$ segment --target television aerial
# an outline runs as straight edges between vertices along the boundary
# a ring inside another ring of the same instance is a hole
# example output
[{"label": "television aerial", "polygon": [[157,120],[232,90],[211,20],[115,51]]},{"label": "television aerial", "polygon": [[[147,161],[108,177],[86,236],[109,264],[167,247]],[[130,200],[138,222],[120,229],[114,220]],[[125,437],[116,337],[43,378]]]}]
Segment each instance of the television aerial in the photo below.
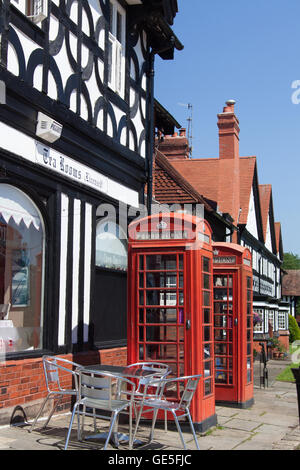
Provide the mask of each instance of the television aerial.
[{"label": "television aerial", "polygon": [[188,107],[187,108],[189,112],[189,115],[187,119],[188,125],[187,133],[189,145],[189,149],[190,157],[190,159],[192,155],[192,151],[193,131],[193,105],[190,103],[187,104],[183,103],[179,103],[177,104],[184,107]]}]

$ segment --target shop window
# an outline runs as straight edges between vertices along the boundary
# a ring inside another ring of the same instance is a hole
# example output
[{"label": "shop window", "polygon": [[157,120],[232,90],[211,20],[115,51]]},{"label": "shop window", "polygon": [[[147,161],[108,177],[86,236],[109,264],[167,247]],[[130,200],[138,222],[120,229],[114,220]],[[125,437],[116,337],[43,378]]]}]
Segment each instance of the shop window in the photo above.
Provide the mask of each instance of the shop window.
[{"label": "shop window", "polygon": [[254,313],[255,314],[259,317],[260,321],[261,322],[255,322],[255,324],[253,328],[254,333],[264,333],[264,309],[253,309]]},{"label": "shop window", "polygon": [[108,269],[114,269],[122,271],[127,271],[127,242],[126,235],[120,227],[120,226],[113,222],[108,221],[98,223],[96,230],[96,266]]},{"label": "shop window", "polygon": [[287,314],[287,312],[278,312],[278,328],[282,330],[284,330],[288,329]]},{"label": "shop window", "polygon": [[125,58],[125,31],[126,19],[124,10],[117,1],[113,0],[109,1],[110,9],[110,22],[108,44],[108,84],[112,90],[121,95],[123,95],[124,89]]},{"label": "shop window", "polygon": [[42,348],[43,308],[43,282],[44,260],[44,225],[40,214],[36,206],[28,196],[17,188],[7,184],[0,184],[0,304],[9,305],[9,312],[0,318],[0,354]]}]

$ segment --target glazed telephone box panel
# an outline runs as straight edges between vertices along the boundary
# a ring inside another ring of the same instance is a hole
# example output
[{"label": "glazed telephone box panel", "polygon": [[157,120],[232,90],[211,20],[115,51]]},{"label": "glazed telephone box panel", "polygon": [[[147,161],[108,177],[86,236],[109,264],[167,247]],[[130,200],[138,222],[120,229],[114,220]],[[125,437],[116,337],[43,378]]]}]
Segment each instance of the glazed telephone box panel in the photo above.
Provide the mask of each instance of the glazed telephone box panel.
[{"label": "glazed telephone box panel", "polygon": [[[158,214],[136,221],[129,226],[128,273],[128,363],[141,362],[160,362],[170,365],[173,377],[201,374],[201,380],[191,407],[192,418],[197,430],[203,431],[216,423],[214,387],[214,364],[212,295],[213,291],[213,274],[211,230],[206,221],[184,214]],[[179,389],[173,391],[178,397],[181,393]]]},{"label": "glazed telephone box panel", "polygon": [[214,242],[213,247],[213,285],[214,335],[215,369],[215,394],[217,402],[233,404],[245,408],[252,405],[253,401],[253,324],[252,301],[252,279],[251,254],[248,249],[235,244]]}]

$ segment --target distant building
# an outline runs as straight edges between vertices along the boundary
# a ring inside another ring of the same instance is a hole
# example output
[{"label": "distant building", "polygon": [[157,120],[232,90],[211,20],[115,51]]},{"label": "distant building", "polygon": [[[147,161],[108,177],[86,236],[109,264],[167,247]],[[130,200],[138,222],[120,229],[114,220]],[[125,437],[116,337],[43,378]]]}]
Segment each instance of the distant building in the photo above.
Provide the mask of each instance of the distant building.
[{"label": "distant building", "polygon": [[282,300],[286,305],[289,314],[296,318],[296,319],[300,327],[300,314],[297,315],[296,308],[296,304],[300,297],[300,270],[285,270],[283,275],[282,284]]},{"label": "distant building", "polygon": [[[253,280],[253,310],[261,317],[261,323],[255,326],[255,338],[258,342],[269,337],[270,325],[273,333],[281,336],[284,344],[288,346],[288,321],[287,312],[281,304],[281,267],[283,255],[280,224],[275,222],[273,206],[271,185],[260,185],[258,180],[257,161],[255,156],[243,157],[239,156],[239,122],[234,111],[234,101],[228,101],[222,113],[218,114],[219,142],[219,158],[190,158],[188,148],[183,145],[184,137],[180,131],[174,135],[165,135],[162,141],[157,143],[158,150],[166,156],[173,167],[209,204],[220,217],[230,217],[233,230],[229,230],[224,240],[224,234],[218,241],[230,241],[248,247],[252,254]],[[218,239],[219,235],[216,231],[213,235]]]}]

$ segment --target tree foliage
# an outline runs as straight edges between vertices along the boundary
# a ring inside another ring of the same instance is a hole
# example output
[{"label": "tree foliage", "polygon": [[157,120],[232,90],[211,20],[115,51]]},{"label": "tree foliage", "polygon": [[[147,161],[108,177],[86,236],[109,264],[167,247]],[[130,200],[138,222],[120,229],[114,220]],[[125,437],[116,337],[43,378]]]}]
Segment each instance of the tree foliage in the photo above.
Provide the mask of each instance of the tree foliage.
[{"label": "tree foliage", "polygon": [[295,318],[291,315],[289,315],[289,331],[290,335],[289,338],[289,342],[292,343],[297,340],[300,340],[300,329]]},{"label": "tree foliage", "polygon": [[291,270],[295,269],[300,270],[300,259],[298,255],[291,252],[286,252],[288,253],[284,253],[284,257],[282,267],[285,270]]}]

